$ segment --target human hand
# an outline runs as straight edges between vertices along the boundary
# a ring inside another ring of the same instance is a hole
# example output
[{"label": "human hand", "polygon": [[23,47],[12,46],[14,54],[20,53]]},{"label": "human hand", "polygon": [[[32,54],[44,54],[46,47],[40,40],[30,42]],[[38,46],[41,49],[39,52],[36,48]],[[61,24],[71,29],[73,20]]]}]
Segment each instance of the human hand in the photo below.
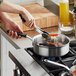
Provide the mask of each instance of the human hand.
[{"label": "human hand", "polygon": [[20,38],[22,37],[20,36],[19,35],[18,37],[17,32],[23,33],[21,29],[17,23],[13,22],[11,27],[8,23],[8,27],[6,27],[6,30],[9,32],[7,32],[9,36],[13,37],[11,38],[17,38],[15,39]]},{"label": "human hand", "polygon": [[24,9],[22,13],[20,15],[21,19],[24,19],[22,20],[23,24],[24,24],[29,27],[32,28],[35,26],[35,21],[33,16],[25,9]]},{"label": "human hand", "polygon": [[[34,28],[35,22],[33,17],[25,8],[15,4],[13,4],[7,1],[3,1],[3,2],[0,7],[0,11],[5,12],[13,13],[17,14],[21,14],[22,16],[26,21],[27,22],[22,22],[27,26],[32,28],[33,26]],[[6,9],[7,8],[9,9]]]},{"label": "human hand", "polygon": [[8,16],[6,13],[1,13],[2,15],[1,20],[4,25],[5,28],[3,29],[6,31],[10,30],[9,31],[8,35],[12,37],[13,38],[17,38],[15,39],[20,38],[22,37],[20,36],[18,36],[17,33],[18,32],[24,33],[23,32],[19,25],[15,22],[9,17]]},{"label": "human hand", "polygon": [[20,27],[16,22],[12,21],[9,20],[8,23],[5,23],[5,28],[8,32],[9,29],[9,31],[8,35],[12,37],[13,38],[17,38],[15,39],[20,38],[22,37],[20,36],[18,36],[17,33],[18,32],[24,33],[23,32]]}]

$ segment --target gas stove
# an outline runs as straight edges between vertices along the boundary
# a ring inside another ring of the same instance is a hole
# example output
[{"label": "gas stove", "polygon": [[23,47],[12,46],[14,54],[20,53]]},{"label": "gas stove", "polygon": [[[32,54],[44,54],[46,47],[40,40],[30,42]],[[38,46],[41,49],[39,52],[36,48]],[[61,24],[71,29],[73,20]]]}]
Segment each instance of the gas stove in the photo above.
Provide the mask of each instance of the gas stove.
[{"label": "gas stove", "polygon": [[44,62],[45,59],[48,60],[56,62],[67,66],[70,68],[71,66],[76,65],[76,50],[72,48],[71,47],[69,53],[64,56],[58,57],[43,57],[38,55],[33,52],[33,48],[31,47],[29,48],[24,49],[30,54],[30,55],[42,68],[51,76],[70,76],[67,70],[67,69],[64,68],[50,63]]}]

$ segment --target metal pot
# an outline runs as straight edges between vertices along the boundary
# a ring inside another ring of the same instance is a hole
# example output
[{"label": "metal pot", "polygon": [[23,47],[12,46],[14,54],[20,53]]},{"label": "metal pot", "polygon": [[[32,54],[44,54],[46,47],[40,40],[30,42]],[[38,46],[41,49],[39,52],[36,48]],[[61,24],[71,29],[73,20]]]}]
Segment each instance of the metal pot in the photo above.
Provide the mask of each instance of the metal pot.
[{"label": "metal pot", "polygon": [[[41,35],[38,35],[34,37],[32,43],[33,41],[33,45],[34,51],[35,53],[41,56],[51,57],[52,56],[57,57],[62,56],[68,53],[69,51],[69,43],[70,41],[68,37],[66,36],[64,36],[65,38],[64,37],[65,41],[64,39],[65,45],[63,46],[53,47],[45,46],[47,45],[43,46],[37,45],[40,43],[45,43],[45,41],[43,40]],[[63,36],[62,34],[61,36]]]},{"label": "metal pot", "polygon": [[[69,45],[70,41],[68,37],[64,35],[61,34],[59,35],[60,37],[58,40],[64,41],[64,45],[62,46],[56,46],[58,47],[54,46],[56,47],[51,47],[46,45],[42,46],[38,44],[43,43],[47,43],[45,42],[47,41],[42,39],[42,35],[37,35],[32,38],[25,34],[22,34],[18,33],[18,35],[20,35],[24,37],[28,38],[33,41],[32,42],[32,43],[34,50],[34,52],[38,55],[47,57],[51,57],[52,56],[57,57],[66,55],[69,51]],[[62,37],[63,37],[63,38],[62,39]]]}]

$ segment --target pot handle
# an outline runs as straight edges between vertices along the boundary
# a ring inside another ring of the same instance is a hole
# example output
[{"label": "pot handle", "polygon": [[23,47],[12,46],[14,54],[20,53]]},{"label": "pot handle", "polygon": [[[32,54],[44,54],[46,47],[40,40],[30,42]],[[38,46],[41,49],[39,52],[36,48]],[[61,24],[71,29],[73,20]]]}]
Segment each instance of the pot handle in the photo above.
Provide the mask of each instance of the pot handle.
[{"label": "pot handle", "polygon": [[52,61],[45,59],[44,58],[44,62],[49,63],[62,67],[66,69],[70,72],[70,68],[62,64]]},{"label": "pot handle", "polygon": [[[23,37],[30,39],[32,42],[32,38],[26,34],[25,34],[18,32],[17,31],[17,35]],[[9,30],[7,30],[7,33],[9,33]]]}]

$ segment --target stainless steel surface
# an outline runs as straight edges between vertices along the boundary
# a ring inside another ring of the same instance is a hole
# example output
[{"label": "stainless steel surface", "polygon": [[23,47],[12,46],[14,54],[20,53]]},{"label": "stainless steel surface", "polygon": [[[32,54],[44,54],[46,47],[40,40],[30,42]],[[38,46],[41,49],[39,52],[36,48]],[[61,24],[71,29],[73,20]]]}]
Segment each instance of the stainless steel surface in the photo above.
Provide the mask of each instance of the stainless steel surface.
[{"label": "stainless steel surface", "polygon": [[48,57],[49,56],[53,56],[57,57],[58,56],[62,56],[68,53],[69,51],[69,42],[70,42],[68,37],[65,36],[66,40],[67,41],[65,45],[60,47],[61,46],[57,47],[53,47],[45,46],[40,46],[36,44],[42,43],[46,43],[44,42],[46,41],[42,40],[42,36],[40,35],[38,35],[34,37],[33,40],[34,52],[39,55]]},{"label": "stainless steel surface", "polygon": [[[24,75],[25,73],[25,76],[49,76],[49,75],[36,61],[23,49],[19,49],[17,50],[13,50],[9,52],[9,56],[13,61],[19,68],[23,73]],[[29,74],[30,74],[31,75],[29,75]]]},{"label": "stainless steel surface", "polygon": [[48,41],[50,41],[51,40],[49,34],[45,31],[44,31],[35,25],[34,29],[39,33]]},{"label": "stainless steel surface", "polygon": [[59,75],[62,76],[68,76],[66,75],[72,76],[76,76],[76,75],[73,75],[72,72],[75,71],[76,71],[76,65],[74,65],[70,68],[67,66],[53,61],[47,60],[49,59],[44,59],[44,62],[48,63],[62,67],[66,69],[67,71],[68,69],[68,72],[64,72]]},{"label": "stainless steel surface", "polygon": [[[39,55],[42,56],[48,57],[53,56],[57,57],[58,55],[58,57],[61,56],[62,56],[68,53],[69,51],[69,42],[70,42],[69,38],[64,35],[60,34],[59,36],[62,36],[60,37],[64,36],[65,38],[65,42],[64,40],[65,44],[62,46],[53,47],[47,46],[43,46],[37,45],[41,43],[46,43],[46,40],[43,40],[41,35],[37,35],[32,38],[29,38],[29,36],[25,36],[28,38],[31,40],[32,40],[32,44],[34,49],[34,52]],[[59,40],[60,40],[60,39],[59,38]]]},{"label": "stainless steel surface", "polygon": [[76,59],[75,59],[72,64],[73,65],[75,65],[76,63]]},{"label": "stainless steel surface", "polygon": [[[53,0],[44,0],[45,6],[46,8],[58,16],[59,16],[59,3],[58,3]],[[72,13],[70,11],[72,11],[74,6],[73,4],[69,6],[70,8],[69,9],[71,10],[68,12]],[[74,3],[76,4],[76,0],[75,1]]]},{"label": "stainless steel surface", "polygon": [[[63,56],[69,52],[69,43],[70,41],[68,37],[64,35],[61,34],[57,37],[60,39],[57,40],[64,41],[64,45],[62,46],[53,47],[47,46],[43,45],[45,46],[41,46],[38,44],[42,43],[43,43],[43,44],[47,42],[47,41],[42,39],[42,35],[37,35],[32,38],[27,35],[26,37],[30,39],[31,41],[32,39],[32,43],[34,50],[35,53],[41,56],[49,57],[53,56],[58,57],[56,56],[60,57],[58,56]],[[61,38],[59,38],[59,37],[60,37]]]},{"label": "stainless steel surface", "polygon": [[26,37],[32,41],[32,38],[31,37],[27,35]]},{"label": "stainless steel surface", "polygon": [[43,33],[41,29],[35,25],[34,29],[41,34]]},{"label": "stainless steel surface", "polygon": [[68,70],[69,72],[70,70],[70,68],[69,67],[59,63],[52,61],[45,59],[44,58],[44,62],[50,63],[56,65],[64,68]]},{"label": "stainless steel surface", "polygon": [[64,71],[60,73],[59,76],[71,76],[68,72]]},{"label": "stainless steel surface", "polygon": [[[59,16],[59,5],[57,4],[51,0],[45,0],[45,7],[52,12],[58,16]],[[48,3],[47,4],[49,5],[46,5],[46,3],[47,1]]]}]

